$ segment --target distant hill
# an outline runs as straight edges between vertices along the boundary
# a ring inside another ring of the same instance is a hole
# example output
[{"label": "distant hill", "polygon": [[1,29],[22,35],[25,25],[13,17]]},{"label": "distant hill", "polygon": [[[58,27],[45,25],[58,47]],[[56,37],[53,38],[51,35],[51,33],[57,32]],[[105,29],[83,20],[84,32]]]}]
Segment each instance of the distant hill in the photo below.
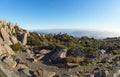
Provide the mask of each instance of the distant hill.
[{"label": "distant hill", "polygon": [[118,37],[120,34],[118,33],[113,32],[101,31],[96,31],[92,30],[94,31],[90,30],[77,30],[63,29],[50,29],[48,30],[35,30],[35,32],[46,34],[53,33],[54,34],[58,34],[60,32],[69,34],[75,37],[80,37],[84,36],[93,37],[97,39],[101,39],[109,37]]}]

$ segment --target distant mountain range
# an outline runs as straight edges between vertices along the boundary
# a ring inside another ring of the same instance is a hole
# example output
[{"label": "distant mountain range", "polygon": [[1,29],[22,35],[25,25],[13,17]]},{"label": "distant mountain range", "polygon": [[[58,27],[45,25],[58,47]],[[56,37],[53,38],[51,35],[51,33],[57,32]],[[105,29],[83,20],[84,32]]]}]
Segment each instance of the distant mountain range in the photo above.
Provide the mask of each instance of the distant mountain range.
[{"label": "distant mountain range", "polygon": [[48,33],[56,34],[61,33],[59,32],[66,33],[73,36],[78,37],[84,36],[93,37],[97,39],[101,39],[109,37],[116,37],[120,36],[120,34],[118,33],[113,32],[101,31],[96,31],[92,30],[94,31],[90,30],[77,30],[63,29],[51,29],[47,30],[33,30],[36,32],[43,34],[50,34]]}]

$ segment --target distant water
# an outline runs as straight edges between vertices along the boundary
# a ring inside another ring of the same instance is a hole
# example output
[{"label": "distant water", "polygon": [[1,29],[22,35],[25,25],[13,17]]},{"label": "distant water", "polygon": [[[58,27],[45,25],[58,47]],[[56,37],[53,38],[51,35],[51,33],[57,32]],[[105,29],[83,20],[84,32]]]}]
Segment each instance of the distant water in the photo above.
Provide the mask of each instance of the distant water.
[{"label": "distant water", "polygon": [[52,29],[48,30],[36,30],[36,32],[44,34],[50,34],[48,33],[56,34],[61,33],[59,32],[66,33],[75,37],[80,37],[84,36],[93,37],[97,39],[103,39],[109,37],[119,37],[120,35],[119,33],[112,32],[102,31],[98,31],[84,30],[72,30],[58,29]]}]

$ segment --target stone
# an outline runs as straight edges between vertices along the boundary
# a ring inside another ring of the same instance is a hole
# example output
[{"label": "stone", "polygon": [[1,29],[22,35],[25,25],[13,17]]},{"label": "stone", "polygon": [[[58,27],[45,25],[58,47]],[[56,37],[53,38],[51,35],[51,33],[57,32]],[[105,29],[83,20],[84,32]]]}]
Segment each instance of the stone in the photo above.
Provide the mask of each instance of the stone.
[{"label": "stone", "polygon": [[66,74],[62,74],[62,77],[72,77],[74,76],[64,73]]},{"label": "stone", "polygon": [[86,76],[84,77],[94,77],[94,74],[90,74]]},{"label": "stone", "polygon": [[3,59],[3,62],[10,66],[10,67],[14,67],[12,68],[16,67],[17,63],[13,58],[13,57],[9,55],[10,56],[5,57],[5,59]]},{"label": "stone", "polygon": [[15,36],[11,36],[10,39],[13,44],[19,43],[18,42],[18,41],[16,37]]},{"label": "stone", "polygon": [[109,75],[109,71],[105,70],[102,70],[101,72],[103,77],[107,77]]},{"label": "stone", "polygon": [[63,49],[59,51],[57,51],[54,53],[53,54],[51,57],[52,60],[55,60],[59,58],[60,59],[65,58],[66,57],[67,49]]},{"label": "stone", "polygon": [[50,50],[43,49],[38,52],[43,55],[44,55],[51,52]]},{"label": "stone", "polygon": [[27,41],[27,33],[25,33],[24,32],[22,41],[23,45],[26,45]]},{"label": "stone", "polygon": [[79,64],[73,63],[67,63],[67,65],[66,63],[67,67],[74,67],[79,66]]},{"label": "stone", "polygon": [[102,49],[101,51],[100,49],[100,53],[104,55],[106,51]]},{"label": "stone", "polygon": [[120,70],[117,71],[117,72],[113,74],[113,77],[120,77]]},{"label": "stone", "polygon": [[28,49],[24,50],[28,53],[26,54],[30,54],[29,55],[34,53],[31,53],[33,52]]},{"label": "stone", "polygon": [[33,72],[35,73],[34,74],[38,77],[53,77],[57,74],[54,72],[52,72],[44,70],[37,70]]},{"label": "stone", "polygon": [[17,64],[17,66],[16,67],[20,69],[22,69],[29,68],[24,64]]}]

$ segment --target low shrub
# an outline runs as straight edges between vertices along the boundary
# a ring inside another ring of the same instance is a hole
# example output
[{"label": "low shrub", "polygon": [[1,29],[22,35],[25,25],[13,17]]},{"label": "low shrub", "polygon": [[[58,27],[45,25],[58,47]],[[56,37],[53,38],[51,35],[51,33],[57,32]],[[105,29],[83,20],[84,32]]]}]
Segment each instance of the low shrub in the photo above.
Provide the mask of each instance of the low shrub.
[{"label": "low shrub", "polygon": [[17,43],[11,46],[11,48],[15,51],[24,50],[23,46],[19,43]]}]

